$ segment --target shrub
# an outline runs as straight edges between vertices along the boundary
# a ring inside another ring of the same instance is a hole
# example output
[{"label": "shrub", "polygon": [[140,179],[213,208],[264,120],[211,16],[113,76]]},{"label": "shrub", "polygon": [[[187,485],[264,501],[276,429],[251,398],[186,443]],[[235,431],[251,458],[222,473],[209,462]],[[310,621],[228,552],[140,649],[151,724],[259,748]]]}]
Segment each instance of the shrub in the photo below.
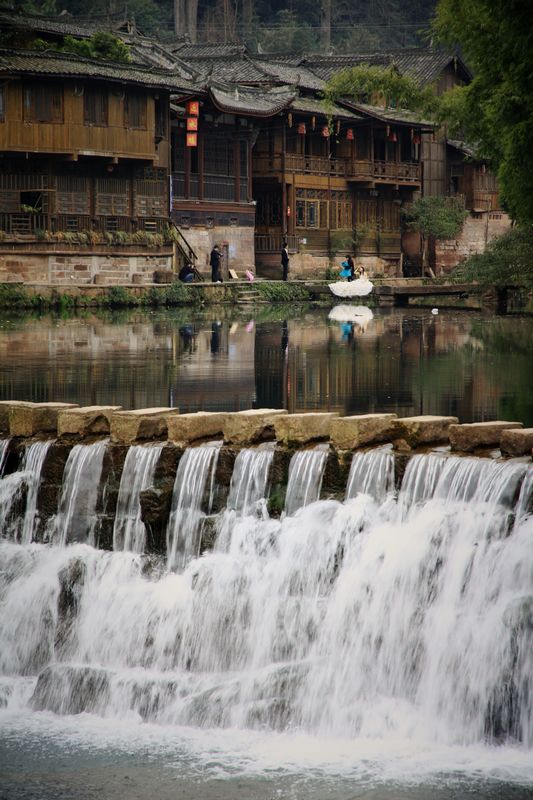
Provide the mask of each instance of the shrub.
[{"label": "shrub", "polygon": [[472,281],[487,285],[506,286],[514,285],[533,289],[533,226],[518,226],[511,229],[501,236],[490,242],[484,253],[473,255],[455,269],[453,277],[457,282]]}]

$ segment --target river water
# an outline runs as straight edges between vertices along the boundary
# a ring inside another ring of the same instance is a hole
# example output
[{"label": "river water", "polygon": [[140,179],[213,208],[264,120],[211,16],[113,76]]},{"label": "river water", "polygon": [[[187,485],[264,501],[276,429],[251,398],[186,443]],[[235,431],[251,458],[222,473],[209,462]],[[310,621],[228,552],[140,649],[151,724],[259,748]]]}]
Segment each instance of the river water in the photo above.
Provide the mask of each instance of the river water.
[{"label": "river water", "polygon": [[238,410],[256,407],[283,407],[291,411],[331,410],[346,414],[392,411],[402,416],[417,414],[456,415],[463,422],[497,419],[517,420],[533,426],[532,320],[526,317],[499,317],[444,309],[433,315],[430,309],[374,309],[371,317],[340,304],[336,311],[266,305],[250,312],[211,308],[201,314],[182,309],[58,316],[0,317],[0,399],[76,402],[82,405],[113,404],[129,408],[178,406],[182,412],[202,410]]},{"label": "river water", "polygon": [[[529,516],[533,474],[525,459],[507,462],[428,455],[412,458],[398,495],[395,491],[390,454],[380,449],[354,458],[344,501],[318,499],[324,460],[320,449],[293,456],[292,482],[281,519],[269,519],[265,505],[270,449],[244,451],[235,466],[227,508],[219,514],[214,550],[198,558],[194,537],[180,524],[183,546],[169,535],[167,560],[144,556],[137,536],[121,536],[114,553],[96,550],[81,531],[90,499],[73,501],[78,513],[73,538],[55,530],[53,545],[32,544],[33,506],[18,526],[0,533],[0,800],[307,800],[530,800],[533,796],[533,516]],[[379,312],[346,329],[325,310],[287,312],[278,320],[275,309],[253,318],[190,316],[182,312],[4,320],[0,333],[2,399],[61,400],[83,403],[117,403],[129,407],[177,405],[183,410],[285,405],[292,410],[326,408],[343,412],[455,413],[463,419],[515,418],[532,425],[529,321],[420,310]],[[17,473],[0,480],[0,504],[8,508]],[[196,453],[197,471],[210,480],[213,460]],[[69,483],[66,479],[57,526],[66,525]],[[197,511],[197,497],[176,497],[176,509]],[[29,458],[18,477],[33,485]],[[74,576],[65,612],[65,575]],[[119,514],[136,519],[127,502]]]}]

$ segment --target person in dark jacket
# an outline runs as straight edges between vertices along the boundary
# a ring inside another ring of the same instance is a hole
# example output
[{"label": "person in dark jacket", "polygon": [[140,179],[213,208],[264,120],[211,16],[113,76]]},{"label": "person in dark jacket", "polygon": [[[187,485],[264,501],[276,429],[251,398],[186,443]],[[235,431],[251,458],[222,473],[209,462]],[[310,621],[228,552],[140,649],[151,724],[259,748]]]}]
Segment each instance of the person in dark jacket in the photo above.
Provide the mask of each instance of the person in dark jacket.
[{"label": "person in dark jacket", "polygon": [[282,277],[283,281],[287,281],[288,277],[289,263],[289,255],[287,246],[287,242],[284,242],[282,247],[281,254]]},{"label": "person in dark jacket", "polygon": [[178,275],[180,281],[187,283],[191,283],[194,279],[194,269],[190,263],[186,263],[181,269]]},{"label": "person in dark jacket", "polygon": [[222,255],[220,251],[219,246],[215,244],[211,252],[210,257],[210,264],[212,272],[212,282],[215,283],[219,282],[222,283],[221,267],[221,263]]}]

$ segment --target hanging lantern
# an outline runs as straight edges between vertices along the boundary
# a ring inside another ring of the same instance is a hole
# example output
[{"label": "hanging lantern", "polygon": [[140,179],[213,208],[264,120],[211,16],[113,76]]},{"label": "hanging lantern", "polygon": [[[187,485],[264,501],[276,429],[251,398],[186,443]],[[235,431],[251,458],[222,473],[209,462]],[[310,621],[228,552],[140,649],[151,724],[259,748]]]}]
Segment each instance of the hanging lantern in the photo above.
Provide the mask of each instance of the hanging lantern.
[{"label": "hanging lantern", "polygon": [[327,125],[322,127],[322,135],[323,137],[328,138],[330,135],[329,127]]},{"label": "hanging lantern", "polygon": [[289,112],[287,119],[288,119],[288,125],[291,129],[292,128],[293,120],[292,113]]},{"label": "hanging lantern", "polygon": [[313,130],[315,130],[316,119],[315,116],[312,116],[311,121],[311,125]]},{"label": "hanging lantern", "polygon": [[198,130],[198,118],[196,117],[188,117],[186,123],[186,130],[190,132],[194,132]]},{"label": "hanging lantern", "polygon": [[300,135],[305,135],[306,133],[306,124],[303,122],[299,122],[301,123],[298,123],[297,133]]},{"label": "hanging lantern", "polygon": [[187,106],[186,107],[188,116],[192,116],[197,117],[199,116],[199,101],[192,101],[192,100],[187,102]]},{"label": "hanging lantern", "polygon": [[393,142],[397,142],[397,136],[396,132],[392,131],[388,134],[388,141]]},{"label": "hanging lantern", "polygon": [[187,133],[186,136],[186,146],[189,147],[197,147],[197,133]]},{"label": "hanging lantern", "polygon": [[420,144],[421,140],[420,135],[418,134],[414,134],[412,141],[413,141],[413,144],[418,145]]},{"label": "hanging lantern", "polygon": [[336,123],[336,134],[338,135],[340,134],[340,130],[341,126],[340,120],[339,119]]},{"label": "hanging lantern", "polygon": [[354,139],[354,132],[352,128],[348,128],[347,131],[346,135],[346,139],[349,141],[353,141]]}]

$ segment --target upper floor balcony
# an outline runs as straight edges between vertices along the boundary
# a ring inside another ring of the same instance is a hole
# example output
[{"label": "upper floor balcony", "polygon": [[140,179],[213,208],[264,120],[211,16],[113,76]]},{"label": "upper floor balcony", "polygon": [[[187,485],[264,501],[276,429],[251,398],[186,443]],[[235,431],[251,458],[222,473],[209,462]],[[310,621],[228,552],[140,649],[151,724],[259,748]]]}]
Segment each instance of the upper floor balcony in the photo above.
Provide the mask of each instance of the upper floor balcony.
[{"label": "upper floor balcony", "polygon": [[280,179],[283,174],[313,175],[319,177],[336,177],[343,178],[348,181],[365,183],[369,182],[388,183],[407,185],[418,185],[421,181],[421,166],[419,162],[387,161],[364,159],[356,159],[305,155],[286,153],[284,159],[281,153],[270,156],[265,154],[253,155],[253,177],[276,177]]}]

